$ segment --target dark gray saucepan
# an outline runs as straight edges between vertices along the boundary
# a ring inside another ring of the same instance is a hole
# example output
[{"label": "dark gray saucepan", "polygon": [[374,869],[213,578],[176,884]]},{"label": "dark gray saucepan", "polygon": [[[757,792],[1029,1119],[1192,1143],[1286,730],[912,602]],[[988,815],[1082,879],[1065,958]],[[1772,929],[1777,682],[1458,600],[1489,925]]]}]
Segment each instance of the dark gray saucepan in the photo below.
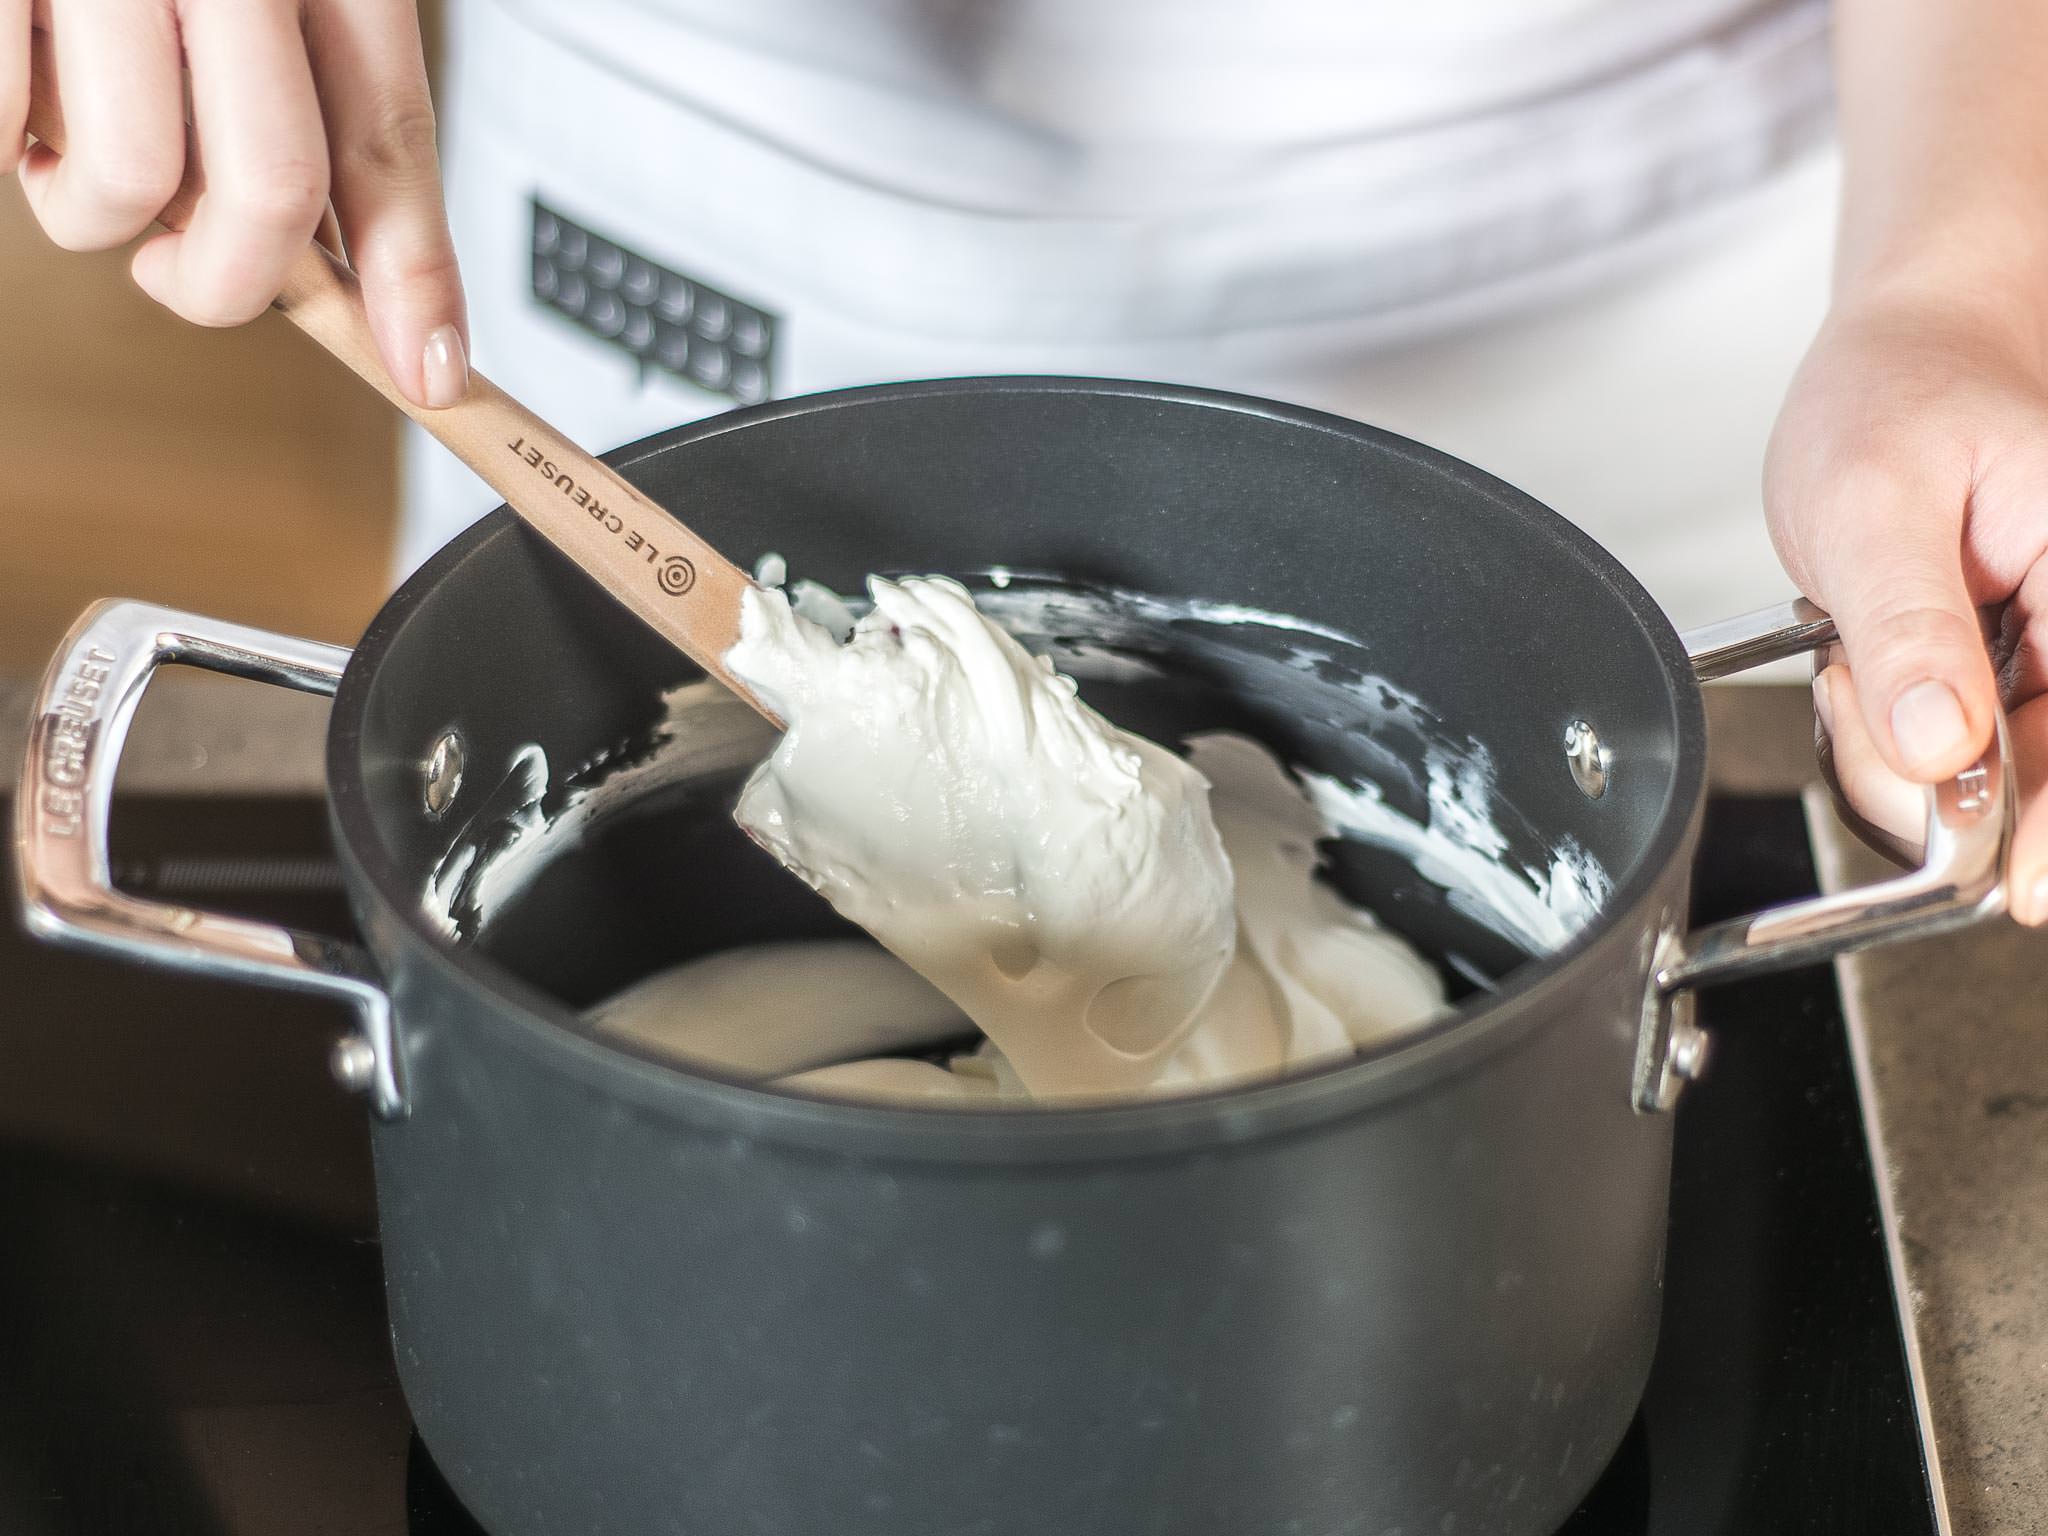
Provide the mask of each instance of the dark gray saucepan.
[{"label": "dark gray saucepan", "polygon": [[[1309,411],[1188,389],[1060,379],[959,381],[852,391],[749,409],[622,449],[611,462],[728,552],[780,549],[799,573],[851,588],[866,571],[1052,571],[1077,582],[1291,613],[1360,642],[1283,666],[1286,638],[1250,626],[1168,623],[1136,641],[1180,676],[1095,691],[1110,710],[1153,731],[1249,726],[1306,767],[1380,780],[1415,815],[1426,743],[1343,701],[1346,675],[1375,672],[1428,703],[1443,737],[1485,743],[1524,863],[1575,843],[1613,878],[1603,911],[1559,952],[1522,962],[1405,863],[1347,847],[1337,879],[1479,984],[1448,1023],[1353,1062],[1242,1090],[1112,1108],[969,1113],[831,1103],[690,1074],[593,1037],[576,1008],[659,963],[763,936],[832,931],[831,914],[731,831],[713,796],[681,792],[593,830],[471,943],[449,943],[421,908],[429,876],[527,743],[561,766],[630,757],[687,667],[501,511],[455,541],[393,597],[353,653],[126,603],[89,613],[48,674],[18,805],[25,912],[42,934],[170,964],[349,995],[363,1017],[336,1064],[369,1094],[394,1350],[418,1427],[453,1487],[493,1533],[841,1536],[1283,1536],[1550,1531],[1590,1486],[1632,1416],[1656,1341],[1673,1094],[1702,1047],[1684,1012],[1690,986],[1995,910],[2012,798],[1997,757],[1931,797],[1930,868],[1859,898],[1687,934],[1687,875],[1703,798],[1704,716],[1688,649],[1625,570],[1563,520],[1504,484],[1418,444]],[[113,894],[104,857],[111,773],[135,699],[159,662],[186,662],[335,694],[328,758],[333,824],[365,947]],[[1713,668],[1801,648],[1828,633],[1812,614],[1788,632],[1716,635]]]}]

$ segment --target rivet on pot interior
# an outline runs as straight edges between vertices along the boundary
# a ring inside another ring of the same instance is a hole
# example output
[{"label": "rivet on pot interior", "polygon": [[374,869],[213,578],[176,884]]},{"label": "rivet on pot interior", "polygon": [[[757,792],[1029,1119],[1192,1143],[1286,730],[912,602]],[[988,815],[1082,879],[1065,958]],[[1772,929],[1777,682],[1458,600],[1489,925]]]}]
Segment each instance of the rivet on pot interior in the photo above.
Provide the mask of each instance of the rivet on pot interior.
[{"label": "rivet on pot interior", "polygon": [[463,775],[464,757],[461,739],[458,733],[452,729],[443,733],[430,752],[425,769],[424,804],[429,815],[436,818],[445,814],[459,792]]},{"label": "rivet on pot interior", "polygon": [[348,1034],[337,1040],[329,1054],[329,1066],[333,1077],[344,1088],[353,1092],[365,1092],[373,1083],[377,1064],[375,1048],[360,1035]]},{"label": "rivet on pot interior", "polygon": [[1575,719],[1566,728],[1564,742],[1567,760],[1575,781],[1582,792],[1590,798],[1600,798],[1608,786],[1611,755],[1602,744],[1592,725],[1583,719]]}]

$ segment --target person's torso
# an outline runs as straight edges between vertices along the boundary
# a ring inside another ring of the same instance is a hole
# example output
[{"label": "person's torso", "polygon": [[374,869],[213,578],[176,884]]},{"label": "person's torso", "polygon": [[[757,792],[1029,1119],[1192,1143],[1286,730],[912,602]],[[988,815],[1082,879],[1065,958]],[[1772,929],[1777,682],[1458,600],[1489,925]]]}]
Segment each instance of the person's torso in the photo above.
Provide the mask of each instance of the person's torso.
[{"label": "person's torso", "polygon": [[1483,147],[1488,123],[1539,134],[1590,103],[1638,88],[1664,96],[1675,128],[1700,117],[1725,117],[1730,85],[1748,111],[1763,105],[1741,82],[1769,74],[1779,54],[1810,49],[1824,9],[1813,0],[1395,0],[724,0],[499,0],[500,5],[594,62],[807,160],[923,198],[1027,215],[1143,214],[1236,195],[1316,169],[1342,174],[1342,163],[1413,159],[1423,145]]}]

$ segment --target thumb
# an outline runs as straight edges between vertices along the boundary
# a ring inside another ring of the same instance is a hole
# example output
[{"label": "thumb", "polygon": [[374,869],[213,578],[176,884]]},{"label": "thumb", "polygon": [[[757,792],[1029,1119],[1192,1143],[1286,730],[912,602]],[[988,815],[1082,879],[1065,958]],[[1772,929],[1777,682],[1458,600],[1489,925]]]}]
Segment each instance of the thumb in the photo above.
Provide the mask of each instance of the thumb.
[{"label": "thumb", "polygon": [[1863,483],[1861,504],[1840,506],[1827,520],[1821,549],[1807,563],[1816,600],[1829,610],[1838,626],[1867,732],[1891,769],[1923,784],[1954,776],[1973,763],[1990,742],[1999,699],[1983,633],[1962,572],[1962,496],[1959,492],[1888,479]]}]

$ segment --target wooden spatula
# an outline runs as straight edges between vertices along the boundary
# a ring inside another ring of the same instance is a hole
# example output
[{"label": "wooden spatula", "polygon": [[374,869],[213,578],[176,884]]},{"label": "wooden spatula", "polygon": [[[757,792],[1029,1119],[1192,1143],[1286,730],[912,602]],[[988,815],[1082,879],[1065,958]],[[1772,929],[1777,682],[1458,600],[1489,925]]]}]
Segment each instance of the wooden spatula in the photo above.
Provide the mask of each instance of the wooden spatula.
[{"label": "wooden spatula", "polygon": [[[393,385],[376,350],[357,279],[347,265],[320,245],[311,243],[290,270],[274,307],[451,450],[499,494],[516,513],[622,604],[779,727],[783,722],[725,668],[723,657],[738,638],[741,598],[751,579],[669,513],[474,369],[466,397],[438,411],[416,407]],[[59,155],[66,148],[55,70],[42,34],[36,33],[29,133]],[[172,231],[187,226],[204,186],[197,157],[188,157],[185,182],[157,219]]]}]

